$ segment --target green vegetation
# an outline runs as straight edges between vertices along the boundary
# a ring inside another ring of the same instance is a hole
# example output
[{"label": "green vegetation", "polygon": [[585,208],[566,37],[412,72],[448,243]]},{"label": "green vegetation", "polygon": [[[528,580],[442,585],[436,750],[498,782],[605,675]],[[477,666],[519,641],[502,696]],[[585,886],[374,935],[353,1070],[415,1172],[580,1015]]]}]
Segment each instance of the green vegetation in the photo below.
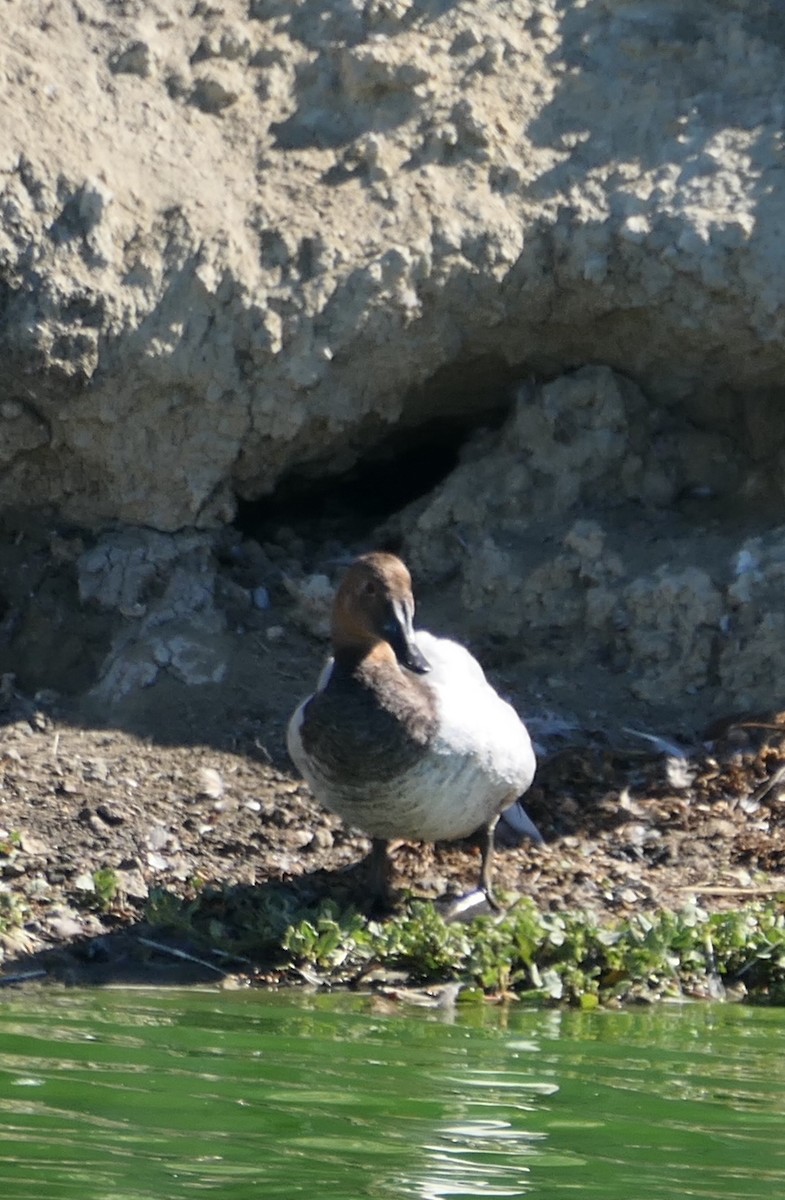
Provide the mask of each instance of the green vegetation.
[{"label": "green vegetation", "polygon": [[750,905],[741,910],[710,915],[694,904],[677,913],[639,914],[603,925],[589,913],[543,913],[529,899],[518,899],[504,914],[478,917],[468,923],[447,923],[431,903],[409,900],[396,915],[378,922],[328,900],[307,909],[291,889],[236,887],[224,891],[205,888],[185,901],[163,890],[151,894],[146,915],[151,925],[188,939],[191,943],[247,959],[284,979],[314,974],[326,983],[359,985],[377,967],[404,971],[412,983],[461,982],[469,995],[516,995],[523,998],[593,1007],[600,1004],[678,996],[719,997],[725,993],[785,1004],[785,911],[782,897]]},{"label": "green vegetation", "polygon": [[19,850],[21,842],[21,834],[17,831],[12,831],[6,836],[0,838],[0,857],[10,859],[15,857]]},{"label": "green vegetation", "polygon": [[7,887],[0,885],[0,935],[8,933],[12,929],[21,927],[27,915],[26,905]]},{"label": "green vegetation", "polygon": [[99,868],[93,872],[92,877],[94,888],[93,896],[95,905],[101,912],[108,912],[112,907],[119,890],[118,878],[116,872],[109,868]]}]

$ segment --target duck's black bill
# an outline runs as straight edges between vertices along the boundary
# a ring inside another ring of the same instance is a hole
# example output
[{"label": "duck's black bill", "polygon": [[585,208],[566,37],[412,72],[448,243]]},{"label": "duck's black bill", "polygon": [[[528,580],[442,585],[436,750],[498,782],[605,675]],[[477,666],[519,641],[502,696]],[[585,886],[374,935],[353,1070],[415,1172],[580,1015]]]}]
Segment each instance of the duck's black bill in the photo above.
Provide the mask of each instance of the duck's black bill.
[{"label": "duck's black bill", "polygon": [[418,674],[424,674],[430,671],[430,665],[417,646],[410,614],[401,606],[393,606],[392,611],[384,627],[384,634],[393,650],[399,663],[411,671]]}]

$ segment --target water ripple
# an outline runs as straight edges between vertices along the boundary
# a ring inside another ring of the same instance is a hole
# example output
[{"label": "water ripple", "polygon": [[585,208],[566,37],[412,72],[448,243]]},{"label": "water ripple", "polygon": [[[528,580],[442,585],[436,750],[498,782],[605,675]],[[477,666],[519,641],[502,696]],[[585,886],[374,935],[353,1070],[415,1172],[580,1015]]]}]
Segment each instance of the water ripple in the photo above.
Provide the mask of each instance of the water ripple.
[{"label": "water ripple", "polygon": [[526,1196],[664,1200],[683,1194],[735,1200],[785,1193],[785,1151],[780,1147],[785,1101],[785,1014],[773,1011],[702,1006],[634,1013],[581,1013],[471,1010],[450,1020],[432,1013],[379,1017],[366,999],[207,992],[117,991],[5,998],[0,1007],[0,1177],[8,1200],[184,1200],[200,1191],[235,1200],[309,1195],[324,1200]]}]

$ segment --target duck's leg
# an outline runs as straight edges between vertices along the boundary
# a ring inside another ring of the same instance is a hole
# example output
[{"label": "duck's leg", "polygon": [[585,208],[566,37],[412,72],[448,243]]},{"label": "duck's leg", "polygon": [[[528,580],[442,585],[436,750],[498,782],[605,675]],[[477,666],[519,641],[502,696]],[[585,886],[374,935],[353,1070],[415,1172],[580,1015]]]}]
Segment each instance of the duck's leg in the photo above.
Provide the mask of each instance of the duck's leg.
[{"label": "duck's leg", "polygon": [[372,908],[381,911],[388,910],[391,906],[391,895],[389,881],[389,874],[390,864],[388,854],[388,840],[381,838],[372,838],[372,845],[370,854],[368,858],[369,878],[369,888]]},{"label": "duck's leg", "polygon": [[488,905],[495,911],[501,911],[500,906],[495,897],[492,884],[494,841],[495,828],[498,821],[498,815],[478,830],[477,835],[481,850],[481,866],[479,882],[479,888],[485,895]]},{"label": "duck's leg", "polygon": [[495,912],[501,912],[501,907],[495,897],[492,884],[494,839],[495,828],[498,820],[498,815],[486,824],[479,827],[472,836],[472,841],[481,849],[481,866],[477,889],[453,901],[448,905],[443,914],[445,921],[468,920],[484,910],[485,905]]}]

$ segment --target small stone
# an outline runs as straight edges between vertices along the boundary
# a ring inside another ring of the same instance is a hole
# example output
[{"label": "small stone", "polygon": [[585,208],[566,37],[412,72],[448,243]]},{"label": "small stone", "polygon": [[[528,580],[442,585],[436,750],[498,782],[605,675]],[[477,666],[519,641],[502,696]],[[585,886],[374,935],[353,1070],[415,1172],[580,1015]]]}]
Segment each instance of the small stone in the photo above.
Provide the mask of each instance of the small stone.
[{"label": "small stone", "polygon": [[177,854],[169,861],[169,872],[172,878],[183,881],[193,877],[194,873],[193,863],[182,854]]},{"label": "small stone", "polygon": [[160,825],[154,825],[150,831],[147,838],[148,844],[153,851],[159,850],[166,846],[171,840],[172,836],[170,830]]},{"label": "small stone", "polygon": [[119,870],[116,872],[119,890],[128,897],[138,899],[147,899],[149,892],[147,885],[140,871],[135,869],[133,870]]},{"label": "small stone", "polygon": [[96,811],[98,817],[106,824],[112,827],[116,827],[125,823],[125,816],[113,805],[106,803],[102,803],[97,806]]},{"label": "small stone", "polygon": [[326,638],[329,634],[331,612],[336,590],[325,574],[315,574],[299,580],[284,577],[283,581],[287,589],[297,603],[294,616],[299,625],[316,636]]},{"label": "small stone", "polygon": [[315,829],[304,848],[311,851],[324,850],[328,850],[332,848],[334,844],[334,838],[332,832],[325,828],[320,826]]},{"label": "small stone", "polygon": [[25,854],[43,857],[48,856],[51,852],[50,846],[43,840],[27,832],[21,832],[19,842],[19,847]]},{"label": "small stone", "polygon": [[67,941],[83,935],[83,926],[81,920],[67,911],[60,910],[46,918],[45,925],[46,930],[60,940]]},{"label": "small stone", "polygon": [[279,625],[269,626],[266,632],[266,636],[269,641],[274,642],[282,640],[285,634],[285,631],[283,627]]},{"label": "small stone", "polygon": [[258,586],[252,590],[252,598],[254,606],[261,611],[267,610],[270,606],[270,597],[268,589],[263,586]]},{"label": "small stone", "polygon": [[225,788],[223,779],[219,771],[214,768],[207,767],[203,767],[199,769],[198,775],[200,795],[205,796],[211,799],[218,800],[224,795]]},{"label": "small stone", "polygon": [[73,883],[74,888],[79,891],[86,892],[95,892],[95,884],[92,873],[84,872],[77,876]]},{"label": "small stone", "polygon": [[26,869],[25,865],[14,859],[4,858],[0,860],[0,872],[4,878],[15,878],[20,877],[26,874]]},{"label": "small stone", "polygon": [[94,780],[104,782],[107,780],[109,773],[109,767],[107,761],[102,758],[85,760],[83,775],[85,780]]},{"label": "small stone", "polygon": [[79,814],[79,820],[90,828],[95,833],[99,835],[106,836],[106,824],[88,807],[84,807]]}]

